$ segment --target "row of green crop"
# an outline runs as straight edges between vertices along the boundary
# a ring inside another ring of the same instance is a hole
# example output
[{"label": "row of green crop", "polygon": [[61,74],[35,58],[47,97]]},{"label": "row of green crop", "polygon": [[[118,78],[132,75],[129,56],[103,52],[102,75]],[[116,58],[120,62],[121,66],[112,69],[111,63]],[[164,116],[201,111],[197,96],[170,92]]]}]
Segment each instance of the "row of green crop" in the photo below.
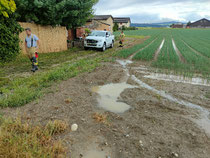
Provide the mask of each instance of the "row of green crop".
[{"label": "row of green crop", "polygon": [[177,34],[173,34],[173,37],[175,41],[177,47],[185,59],[187,63],[184,63],[188,65],[189,71],[196,73],[202,74],[203,76],[208,77],[210,74],[210,61],[209,59],[199,55],[194,52],[181,40],[180,35]]},{"label": "row of green crop", "polygon": [[136,52],[141,49],[145,47],[150,44],[153,40],[155,40],[156,37],[154,36],[155,37],[151,37],[142,43],[140,44],[138,44],[130,48],[124,49],[118,52],[117,56],[123,58],[128,58],[128,57]]},{"label": "row of green crop", "polygon": [[185,71],[186,69],[185,65],[182,63],[181,62],[174,49],[172,43],[171,32],[169,31],[165,33],[165,42],[156,61],[152,62],[152,66],[159,68],[167,69],[171,70],[180,71]]},{"label": "row of green crop", "polygon": [[[128,33],[126,34],[139,36],[142,35],[147,36],[151,36],[151,38],[143,43],[144,44],[137,45],[131,48],[120,51],[117,55],[121,57],[126,58],[137,51],[140,50],[134,57],[133,59],[138,60],[144,60],[149,61],[153,59],[153,55],[160,45],[162,39],[165,39],[165,42],[158,56],[157,60],[152,62],[152,65],[160,70],[174,71],[175,73],[182,74],[189,76],[193,76],[195,74],[202,74],[202,76],[209,79],[210,73],[210,58],[209,60],[210,54],[210,30],[200,29],[156,29],[158,30],[150,29],[146,30],[142,30],[125,32]],[[173,37],[176,45],[179,50],[184,58],[186,62],[181,62],[173,46],[172,41],[172,37]],[[195,50],[199,53],[197,53],[191,49],[192,48]],[[186,45],[189,45],[191,48],[190,48]],[[145,48],[142,51],[141,48]],[[203,55],[198,54],[200,53]],[[147,46],[149,47],[144,47]]]},{"label": "row of green crop", "polygon": [[155,52],[157,51],[161,44],[163,40],[162,36],[159,36],[157,40],[156,40],[150,45],[146,48],[138,52],[133,58],[135,60],[142,60],[149,61],[153,59],[154,57]]},{"label": "row of green crop", "polygon": [[173,31],[174,34],[178,34],[180,38],[186,42],[190,47],[199,52],[205,56],[209,58],[210,58],[210,37],[209,39],[210,34],[210,30],[177,30]]},{"label": "row of green crop", "polygon": [[150,36],[150,38],[143,42],[144,43],[138,44],[130,48],[124,49],[118,52],[117,55],[117,56],[122,58],[126,58],[133,54],[139,50],[147,46],[148,45],[158,37],[162,34],[163,30],[159,29],[160,30],[153,30],[155,31],[151,30],[152,31],[148,30],[144,31],[140,30],[132,31],[125,31],[125,35],[128,36]]}]

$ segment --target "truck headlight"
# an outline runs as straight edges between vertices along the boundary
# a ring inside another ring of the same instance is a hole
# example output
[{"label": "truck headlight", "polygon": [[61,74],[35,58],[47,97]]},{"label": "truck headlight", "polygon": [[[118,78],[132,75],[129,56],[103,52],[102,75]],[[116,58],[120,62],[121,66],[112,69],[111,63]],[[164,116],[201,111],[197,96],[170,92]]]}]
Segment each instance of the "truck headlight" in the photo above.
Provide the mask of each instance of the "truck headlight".
[{"label": "truck headlight", "polygon": [[101,43],[102,41],[103,40],[99,40],[98,43]]}]

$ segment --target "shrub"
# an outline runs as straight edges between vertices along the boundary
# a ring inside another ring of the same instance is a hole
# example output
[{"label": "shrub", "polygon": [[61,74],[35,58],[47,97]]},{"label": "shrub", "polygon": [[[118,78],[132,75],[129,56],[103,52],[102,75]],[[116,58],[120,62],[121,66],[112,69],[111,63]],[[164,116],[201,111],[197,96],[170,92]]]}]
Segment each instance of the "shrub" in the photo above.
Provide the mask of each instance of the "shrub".
[{"label": "shrub", "polygon": [[85,28],[85,32],[86,34],[90,34],[91,32],[91,30],[87,28]]},{"label": "shrub", "polygon": [[0,61],[9,61],[15,58],[20,51],[19,42],[20,42],[19,38],[19,34],[22,30],[21,26],[19,25],[15,19],[14,15],[12,15],[8,18],[3,16],[0,16]]},{"label": "shrub", "polygon": [[115,32],[119,30],[119,26],[116,22],[113,27],[113,31]]}]

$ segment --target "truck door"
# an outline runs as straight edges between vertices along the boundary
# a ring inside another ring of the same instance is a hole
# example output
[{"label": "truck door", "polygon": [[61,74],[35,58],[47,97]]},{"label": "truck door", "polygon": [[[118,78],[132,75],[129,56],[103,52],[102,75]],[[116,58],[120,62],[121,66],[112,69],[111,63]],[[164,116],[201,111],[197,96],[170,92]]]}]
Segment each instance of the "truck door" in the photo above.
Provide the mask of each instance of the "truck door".
[{"label": "truck door", "polygon": [[110,32],[107,32],[106,35],[106,41],[108,46],[110,46],[112,44],[112,40]]}]

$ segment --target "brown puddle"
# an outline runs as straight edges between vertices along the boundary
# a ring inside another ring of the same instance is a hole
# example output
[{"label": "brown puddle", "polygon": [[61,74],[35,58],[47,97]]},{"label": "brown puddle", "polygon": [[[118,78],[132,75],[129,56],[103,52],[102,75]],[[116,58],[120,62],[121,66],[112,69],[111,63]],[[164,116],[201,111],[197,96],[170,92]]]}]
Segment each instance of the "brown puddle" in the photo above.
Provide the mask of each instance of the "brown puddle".
[{"label": "brown puddle", "polygon": [[84,158],[106,158],[107,157],[106,152],[95,150],[91,150],[87,152],[83,157]]},{"label": "brown puddle", "polygon": [[136,86],[133,86],[128,84],[124,82],[122,83],[113,84],[109,84],[102,86],[94,87],[93,86],[92,91],[99,94],[98,100],[99,106],[108,111],[115,113],[123,113],[128,110],[130,109],[130,105],[127,104],[123,102],[119,102],[118,97],[119,99],[120,95],[125,89],[130,88],[136,88]]}]

